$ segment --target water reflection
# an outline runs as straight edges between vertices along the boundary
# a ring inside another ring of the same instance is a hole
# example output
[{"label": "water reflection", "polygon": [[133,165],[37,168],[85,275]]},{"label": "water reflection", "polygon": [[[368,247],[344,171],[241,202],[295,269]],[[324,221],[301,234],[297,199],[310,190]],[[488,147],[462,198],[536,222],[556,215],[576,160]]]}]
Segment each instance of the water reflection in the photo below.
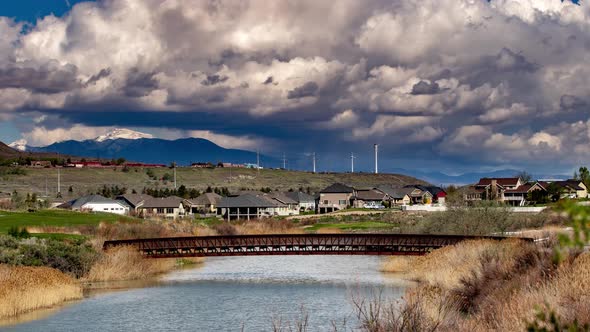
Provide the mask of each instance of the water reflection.
[{"label": "water reflection", "polygon": [[74,305],[67,306],[51,316],[2,329],[9,331],[69,331],[82,330],[86,332],[99,331],[241,331],[271,331],[273,322],[296,322],[308,314],[310,330],[315,331],[331,330],[333,325],[341,326],[345,322],[349,329],[357,324],[351,300],[353,296],[369,296],[376,292],[382,292],[385,297],[399,298],[409,283],[379,273],[380,258],[368,256],[258,256],[254,257],[236,257],[210,258],[200,267],[175,271],[162,277],[158,283],[146,284],[147,288],[128,289],[112,293],[94,293],[91,297]]}]

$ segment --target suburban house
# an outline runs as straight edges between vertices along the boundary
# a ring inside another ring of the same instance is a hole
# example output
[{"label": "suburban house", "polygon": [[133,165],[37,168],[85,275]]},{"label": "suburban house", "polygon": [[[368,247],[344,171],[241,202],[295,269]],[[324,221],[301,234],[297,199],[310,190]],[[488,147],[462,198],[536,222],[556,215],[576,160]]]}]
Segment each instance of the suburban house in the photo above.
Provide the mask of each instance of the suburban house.
[{"label": "suburban house", "polygon": [[217,205],[223,197],[215,193],[204,193],[196,198],[189,201],[191,205],[191,213],[217,213]]},{"label": "suburban house", "polygon": [[525,206],[529,200],[532,201],[538,201],[542,199],[547,196],[547,188],[546,184],[538,182],[532,182],[530,183],[525,183],[514,189],[506,189],[504,192],[504,202],[510,205],[515,206]]},{"label": "suburban house", "polygon": [[139,214],[144,218],[154,217],[172,219],[182,218],[191,213],[185,207],[187,204],[184,199],[176,196],[172,196],[164,198],[152,198],[145,201],[141,207],[139,207]]},{"label": "suburban house", "polygon": [[294,192],[285,192],[284,194],[298,203],[298,207],[299,211],[315,211],[316,207],[316,202],[313,196],[307,194],[303,192],[298,192],[292,191]]},{"label": "suburban house", "polygon": [[139,208],[143,205],[146,200],[154,198],[152,196],[145,194],[123,194],[125,195],[120,195],[116,197],[116,200],[119,201],[123,202],[125,204],[130,207],[130,211],[138,212]]},{"label": "suburban house", "polygon": [[408,194],[410,198],[410,203],[413,204],[431,204],[433,201],[433,196],[428,190],[422,189],[412,186],[406,188],[410,190]]},{"label": "suburban house", "polygon": [[588,189],[584,183],[581,180],[569,179],[561,181],[545,182],[548,186],[553,184],[557,185],[560,190],[560,198],[588,198]]},{"label": "suburban house", "polygon": [[267,195],[266,197],[274,200],[278,202],[286,207],[286,211],[280,211],[279,215],[299,215],[300,210],[299,207],[299,203],[295,200],[291,198],[283,193],[279,192],[274,192]]},{"label": "suburban house", "polygon": [[504,195],[506,190],[515,190],[519,187],[524,184],[519,177],[514,178],[481,178],[477,184],[468,189],[464,196],[465,200],[470,201],[490,200],[503,202],[505,200]]},{"label": "suburban house", "polygon": [[37,160],[35,161],[31,161],[31,166],[37,168],[50,168],[52,165],[50,161]]},{"label": "suburban house", "polygon": [[84,196],[57,206],[57,208],[66,209],[77,211],[95,212],[99,212],[112,213],[117,214],[124,215],[129,213],[129,207],[125,204],[123,202],[114,200],[98,195],[87,195],[89,196]]},{"label": "suburban house", "polygon": [[357,208],[361,208],[367,205],[378,207],[383,207],[383,201],[389,201],[388,195],[382,191],[374,189],[356,189],[356,194],[353,199],[353,206]]},{"label": "suburban house", "polygon": [[375,189],[387,194],[389,206],[400,205],[409,205],[411,202],[410,193],[415,189],[411,188],[397,188],[387,185],[383,185],[376,188]]},{"label": "suburban house", "polygon": [[248,193],[237,196],[223,197],[217,205],[217,214],[226,220],[249,219],[256,219],[278,215],[287,211],[287,206],[269,197],[249,193]]},{"label": "suburban house", "polygon": [[432,196],[432,203],[435,203],[444,204],[447,194],[442,188],[436,186],[416,185],[407,185],[406,188],[414,188],[429,192]]},{"label": "suburban house", "polygon": [[[468,201],[474,201],[489,200],[503,202],[512,206],[524,206],[532,202],[544,201],[547,198],[548,190],[550,183],[540,181],[525,183],[519,178],[483,178],[475,185],[470,187],[463,197]],[[556,181],[555,184],[564,188],[568,187],[567,181]],[[571,185],[572,190],[578,187],[575,181]],[[564,192],[568,191],[566,188]]]},{"label": "suburban house", "polygon": [[316,208],[318,213],[326,213],[344,209],[350,207],[352,198],[355,196],[356,192],[354,188],[340,183],[335,183],[320,191],[319,195],[317,198],[317,206]]}]

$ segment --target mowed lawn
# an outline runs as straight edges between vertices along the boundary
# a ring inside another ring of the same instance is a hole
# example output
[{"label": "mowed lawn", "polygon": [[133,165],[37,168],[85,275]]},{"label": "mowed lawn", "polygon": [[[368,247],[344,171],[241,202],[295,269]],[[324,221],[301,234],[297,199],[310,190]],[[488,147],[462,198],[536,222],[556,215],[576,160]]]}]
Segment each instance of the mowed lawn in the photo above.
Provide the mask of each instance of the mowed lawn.
[{"label": "mowed lawn", "polygon": [[133,218],[107,213],[85,213],[62,210],[41,210],[36,212],[16,212],[0,211],[0,234],[6,234],[11,227],[53,226],[58,227],[65,227],[87,225],[96,225],[102,222],[108,222],[129,221],[136,220]]},{"label": "mowed lawn", "polygon": [[396,227],[399,225],[395,224],[382,222],[368,221],[362,222],[338,223],[318,223],[308,227],[305,227],[305,230],[313,232],[322,229],[336,229],[344,231],[357,231],[382,230],[391,229]]}]

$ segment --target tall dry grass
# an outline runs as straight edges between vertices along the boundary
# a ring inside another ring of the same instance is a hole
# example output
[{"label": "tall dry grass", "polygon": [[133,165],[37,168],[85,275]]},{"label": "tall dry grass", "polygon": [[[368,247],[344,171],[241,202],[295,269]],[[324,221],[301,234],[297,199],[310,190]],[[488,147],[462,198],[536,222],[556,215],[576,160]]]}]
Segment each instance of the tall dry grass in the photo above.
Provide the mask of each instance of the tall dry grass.
[{"label": "tall dry grass", "polygon": [[[437,250],[426,256],[414,258],[402,258],[394,257],[384,264],[382,270],[390,272],[402,272],[408,278],[421,281],[418,287],[409,289],[395,319],[399,319],[401,312],[408,316],[408,311],[419,314],[423,323],[441,330],[474,331],[506,331],[525,330],[528,322],[533,321],[537,309],[547,305],[559,315],[564,323],[571,323],[576,319],[582,325],[590,322],[590,253],[570,252],[564,261],[557,263],[554,259],[554,254],[550,246],[540,246],[515,240],[499,241],[467,241],[454,246]],[[382,319],[391,321],[391,315]]]},{"label": "tall dry grass", "polygon": [[[155,259],[145,258],[133,247],[128,246],[124,247],[118,247],[108,250],[89,271],[88,275],[83,278],[83,281],[90,281],[94,282],[101,281],[116,281],[146,279],[170,271],[177,267],[177,260],[173,258],[167,259]],[[182,261],[185,263],[189,260],[195,263],[201,263],[205,260],[202,258],[190,258]]]},{"label": "tall dry grass", "polygon": [[82,298],[82,287],[72,278],[55,269],[46,267],[29,267],[0,265],[0,318],[10,317],[33,310],[53,306],[68,301]]}]

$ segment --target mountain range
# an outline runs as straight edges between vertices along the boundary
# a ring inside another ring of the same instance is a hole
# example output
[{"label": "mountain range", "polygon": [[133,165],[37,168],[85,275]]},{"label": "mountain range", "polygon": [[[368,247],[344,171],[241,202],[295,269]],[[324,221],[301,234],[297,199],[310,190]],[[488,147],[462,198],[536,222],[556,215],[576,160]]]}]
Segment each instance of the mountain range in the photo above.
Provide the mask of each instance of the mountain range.
[{"label": "mountain range", "polygon": [[[43,147],[32,147],[27,145],[25,140],[19,140],[10,144],[10,148],[4,144],[4,149],[16,155],[25,151],[29,152],[59,153],[63,155],[78,156],[95,159],[116,159],[121,157],[131,161],[148,163],[167,164],[175,162],[179,165],[189,165],[194,162],[207,162],[256,163],[258,153],[250,151],[224,148],[208,140],[200,138],[185,138],[174,140],[168,140],[156,138],[149,134],[122,128],[113,130],[92,140],[77,141],[71,140],[54,143]],[[393,168],[382,170],[386,172],[409,175],[437,185],[463,185],[477,182],[481,177],[513,177],[521,171],[514,169],[505,169],[487,172],[469,172],[461,174],[451,175],[436,171],[423,171],[412,169]],[[282,164],[280,160],[260,154],[261,166],[274,166]],[[533,178],[540,179],[566,179],[568,175],[558,174],[532,174]]]}]

